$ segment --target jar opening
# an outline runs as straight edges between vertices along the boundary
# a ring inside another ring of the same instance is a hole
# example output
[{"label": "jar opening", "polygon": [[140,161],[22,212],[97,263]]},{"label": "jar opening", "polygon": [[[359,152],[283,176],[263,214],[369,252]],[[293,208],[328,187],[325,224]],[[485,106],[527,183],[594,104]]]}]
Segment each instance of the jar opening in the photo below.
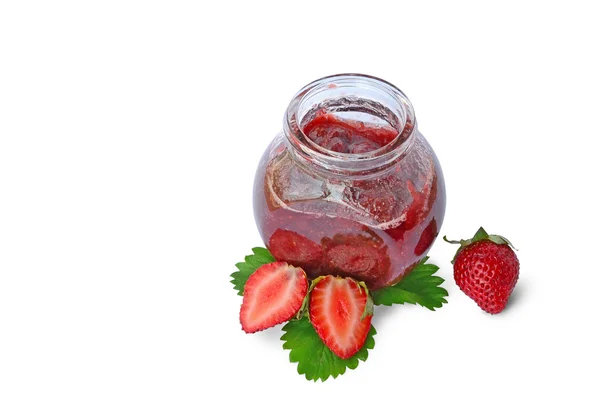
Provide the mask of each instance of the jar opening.
[{"label": "jar opening", "polygon": [[412,134],[416,124],[413,108],[408,99],[398,88],[380,79],[365,75],[353,74],[342,74],[322,78],[307,85],[297,93],[290,103],[284,121],[284,133],[294,153],[304,160],[320,166],[328,170],[342,173],[355,172],[364,172],[384,167],[392,162],[406,152],[412,142]]}]

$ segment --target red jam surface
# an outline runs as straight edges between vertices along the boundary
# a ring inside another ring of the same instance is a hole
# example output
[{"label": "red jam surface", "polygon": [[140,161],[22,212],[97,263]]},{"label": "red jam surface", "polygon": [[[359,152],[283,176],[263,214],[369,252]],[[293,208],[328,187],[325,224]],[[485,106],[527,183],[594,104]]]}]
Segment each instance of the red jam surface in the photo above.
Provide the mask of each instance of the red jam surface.
[{"label": "red jam surface", "polygon": [[384,127],[373,125],[363,123],[365,122],[343,120],[329,113],[319,113],[317,116],[304,126],[303,130],[305,135],[309,138],[316,144],[326,149],[340,153],[350,153],[354,154],[365,153],[376,150],[389,144],[398,136],[398,132],[390,127]]},{"label": "red jam surface", "polygon": [[[342,180],[301,168],[281,143],[266,153],[271,159],[263,160],[257,174],[254,203],[256,219],[264,241],[276,259],[304,268],[311,279],[328,274],[352,277],[367,284],[372,290],[396,283],[422,258],[437,236],[445,205],[444,195],[438,196],[437,162],[426,142],[420,136],[414,143],[412,152],[382,175],[363,179]],[[330,114],[320,114],[303,127],[304,133],[316,144],[326,149],[342,153],[362,153],[383,147],[395,139],[398,133],[391,128],[366,124],[362,122],[341,120]]]}]

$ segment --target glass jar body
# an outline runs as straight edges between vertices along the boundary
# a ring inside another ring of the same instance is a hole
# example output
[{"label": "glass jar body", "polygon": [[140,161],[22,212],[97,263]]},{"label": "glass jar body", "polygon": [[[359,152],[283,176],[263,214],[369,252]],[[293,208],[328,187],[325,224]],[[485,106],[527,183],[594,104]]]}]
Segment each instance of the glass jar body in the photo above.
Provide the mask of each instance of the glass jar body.
[{"label": "glass jar body", "polygon": [[299,158],[283,132],[277,135],[263,155],[256,173],[253,199],[255,219],[261,236],[267,247],[276,258],[304,268],[310,278],[328,274],[351,277],[365,282],[371,290],[395,284],[427,253],[438,233],[443,221],[445,210],[445,185],[439,162],[431,147],[414,124],[411,135],[411,142],[402,155],[383,167],[366,173],[334,173]]}]

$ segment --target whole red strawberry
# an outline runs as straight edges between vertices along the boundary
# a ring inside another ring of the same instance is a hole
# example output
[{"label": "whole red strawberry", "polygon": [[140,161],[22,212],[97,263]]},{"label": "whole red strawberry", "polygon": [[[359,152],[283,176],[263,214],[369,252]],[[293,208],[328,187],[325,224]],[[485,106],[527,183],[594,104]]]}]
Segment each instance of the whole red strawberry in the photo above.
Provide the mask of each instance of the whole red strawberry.
[{"label": "whole red strawberry", "polygon": [[497,314],[504,309],[517,282],[519,273],[519,262],[511,244],[506,238],[498,235],[488,235],[484,229],[480,228],[472,239],[456,241],[451,241],[444,237],[447,242],[461,245],[453,259],[454,269],[454,278],[456,283],[463,292],[477,303],[481,309],[492,314]]}]

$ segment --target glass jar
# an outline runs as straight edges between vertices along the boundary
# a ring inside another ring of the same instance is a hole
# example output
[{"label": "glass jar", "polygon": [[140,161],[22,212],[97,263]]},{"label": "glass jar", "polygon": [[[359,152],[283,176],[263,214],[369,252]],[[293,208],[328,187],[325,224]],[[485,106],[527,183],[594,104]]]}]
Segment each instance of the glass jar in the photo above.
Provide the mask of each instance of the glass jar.
[{"label": "glass jar", "polygon": [[310,278],[328,274],[352,277],[367,284],[369,288],[376,289],[396,283],[427,253],[438,233],[443,221],[445,209],[445,185],[440,165],[431,147],[418,130],[413,108],[407,97],[392,84],[371,76],[352,74],[341,74],[320,79],[309,84],[298,92],[287,108],[283,129],[267,148],[258,166],[254,187],[254,210],[256,222],[263,240],[275,258],[303,268]]}]

